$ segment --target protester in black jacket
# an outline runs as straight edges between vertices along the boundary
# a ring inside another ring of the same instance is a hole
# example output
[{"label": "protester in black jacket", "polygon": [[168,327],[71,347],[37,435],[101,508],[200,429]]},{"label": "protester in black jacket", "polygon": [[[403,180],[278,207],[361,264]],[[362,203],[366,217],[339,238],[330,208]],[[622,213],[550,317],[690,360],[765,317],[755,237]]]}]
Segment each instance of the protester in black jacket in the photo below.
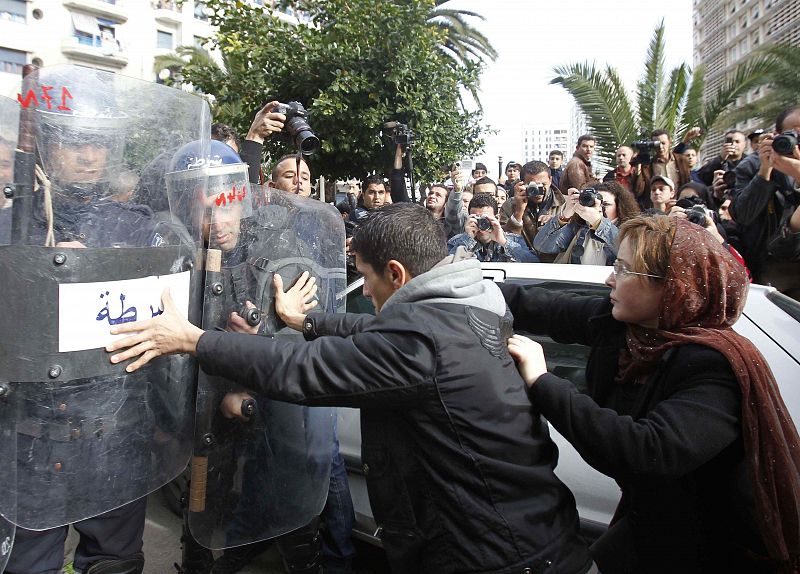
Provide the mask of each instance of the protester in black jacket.
[{"label": "protester in black jacket", "polygon": [[748,284],[744,269],[709,233],[685,220],[658,216],[633,218],[621,226],[618,259],[607,283],[612,289],[610,298],[581,296],[516,285],[502,287],[519,329],[548,335],[560,343],[579,343],[593,347],[586,370],[588,389],[582,394],[568,381],[547,373],[541,346],[523,337],[512,337],[508,346],[528,384],[531,403],[576,449],[591,466],[617,480],[623,496],[609,530],[591,547],[594,558],[603,574],[632,573],[777,572],[800,566],[800,446],[796,428],[788,415],[771,372],[753,344],[730,329],[742,311]]},{"label": "protester in black jacket", "polygon": [[[167,296],[163,320],[135,324],[140,333],[112,346],[109,350],[142,344],[111,358],[114,363],[149,351],[127,368],[134,369],[160,353],[195,352],[207,373],[230,377],[272,398],[309,405],[338,405],[362,408],[362,454],[373,512],[382,530],[382,540],[394,573],[585,573],[593,567],[587,549],[578,536],[578,519],[573,496],[553,472],[558,456],[543,418],[532,416],[523,385],[505,344],[511,328],[502,294],[493,282],[482,279],[480,264],[474,258],[448,257],[443,230],[424,207],[398,203],[374,212],[354,233],[352,246],[365,279],[364,292],[374,303],[379,316],[304,315],[305,303],[313,293],[313,282],[300,281],[275,303],[277,311],[288,325],[301,329],[312,341],[307,343],[220,332],[203,332],[178,316]],[[284,293],[279,280],[275,291]]]}]

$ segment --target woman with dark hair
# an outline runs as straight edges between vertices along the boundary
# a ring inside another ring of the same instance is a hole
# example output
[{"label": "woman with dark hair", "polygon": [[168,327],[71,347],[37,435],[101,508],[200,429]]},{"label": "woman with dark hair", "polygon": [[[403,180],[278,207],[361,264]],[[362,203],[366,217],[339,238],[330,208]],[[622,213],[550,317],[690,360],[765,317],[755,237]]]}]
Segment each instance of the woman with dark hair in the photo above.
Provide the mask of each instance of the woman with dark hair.
[{"label": "woman with dark hair", "polygon": [[[616,182],[605,182],[596,184],[582,191],[573,188],[568,190],[566,203],[560,215],[552,217],[537,233],[534,240],[534,248],[539,253],[556,255],[554,263],[590,264],[611,265],[616,257],[616,239],[619,222],[627,219],[638,212],[638,205],[633,195]],[[584,204],[590,200],[594,200],[592,205]],[[580,201],[583,193],[585,203]]]},{"label": "woman with dark hair", "polygon": [[765,360],[751,342],[731,329],[741,314],[749,288],[744,268],[704,229],[678,217],[639,217],[621,225],[618,257],[606,282],[611,289],[610,297],[585,296],[520,285],[501,286],[518,329],[548,335],[561,343],[579,343],[591,346],[585,394],[571,383],[547,372],[541,345],[519,335],[509,339],[509,348],[528,386],[531,403],[576,449],[590,465],[618,481],[623,494],[610,528],[591,548],[602,573],[800,572],[800,439]]},{"label": "woman with dark hair", "polygon": [[616,181],[610,181],[597,184],[593,187],[600,193],[603,198],[602,204],[605,216],[609,219],[618,227],[624,222],[640,213],[640,208],[633,193],[629,191]]}]

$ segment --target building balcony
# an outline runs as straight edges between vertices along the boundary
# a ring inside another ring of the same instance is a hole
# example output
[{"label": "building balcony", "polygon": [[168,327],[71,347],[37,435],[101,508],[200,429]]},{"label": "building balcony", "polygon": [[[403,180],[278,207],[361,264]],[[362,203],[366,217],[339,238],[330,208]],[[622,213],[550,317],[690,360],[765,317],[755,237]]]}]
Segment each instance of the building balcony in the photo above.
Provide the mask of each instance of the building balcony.
[{"label": "building balcony", "polygon": [[86,12],[121,23],[127,22],[128,18],[127,10],[122,5],[120,0],[67,0],[62,3],[66,8],[77,9]]},{"label": "building balcony", "polygon": [[98,64],[123,69],[128,63],[128,56],[115,45],[103,44],[98,37],[93,39],[78,37],[72,37],[62,40],[61,50],[64,55],[73,59],[93,64]]},{"label": "building balcony", "polygon": [[174,1],[166,0],[152,0],[151,4],[154,11],[154,18],[158,21],[168,25],[179,25],[182,21],[182,15],[180,10]]}]

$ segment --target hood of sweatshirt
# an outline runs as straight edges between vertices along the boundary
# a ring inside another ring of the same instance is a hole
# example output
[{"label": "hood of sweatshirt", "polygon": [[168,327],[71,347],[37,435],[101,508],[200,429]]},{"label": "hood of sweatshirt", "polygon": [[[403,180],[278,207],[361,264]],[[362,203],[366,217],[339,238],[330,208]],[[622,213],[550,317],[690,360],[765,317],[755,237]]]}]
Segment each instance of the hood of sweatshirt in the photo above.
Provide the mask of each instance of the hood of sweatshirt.
[{"label": "hood of sweatshirt", "polygon": [[383,309],[399,303],[442,303],[457,304],[479,308],[503,317],[506,312],[506,303],[501,291],[493,281],[483,278],[480,262],[461,246],[454,255],[449,255],[427,272],[413,278],[390,296],[384,304]]}]

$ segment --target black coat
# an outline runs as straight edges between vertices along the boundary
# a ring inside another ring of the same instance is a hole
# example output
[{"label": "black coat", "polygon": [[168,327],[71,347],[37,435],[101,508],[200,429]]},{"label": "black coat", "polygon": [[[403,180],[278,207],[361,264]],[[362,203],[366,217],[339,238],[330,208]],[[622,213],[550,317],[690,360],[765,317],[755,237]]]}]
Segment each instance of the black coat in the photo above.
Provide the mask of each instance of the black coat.
[{"label": "black coat", "polygon": [[645,385],[616,384],[619,353],[626,345],[626,325],[613,319],[608,298],[581,296],[516,285],[505,285],[500,286],[515,317],[515,329],[548,335],[560,343],[578,343],[592,347],[586,370],[587,394],[580,393],[571,382],[547,373],[528,390],[531,402],[593,467],[616,480],[622,489],[622,499],[611,528],[592,548],[593,556],[603,574],[627,573],[760,572],[771,571],[747,557],[745,547],[765,553],[752,516],[752,493],[746,473],[741,432],[741,390],[730,366],[721,352],[699,345],[678,346],[666,354]]},{"label": "black coat", "polygon": [[578,516],[570,493],[553,472],[558,455],[545,422],[532,412],[523,384],[502,341],[499,315],[460,304],[399,303],[383,309],[378,317],[359,315],[317,315],[317,334],[325,335],[307,343],[210,331],[201,336],[196,353],[205,372],[228,377],[271,398],[309,405],[335,405],[361,408],[362,454],[372,508],[394,572],[420,573],[485,572],[549,574],[586,572],[591,564],[587,548],[578,538]]}]

